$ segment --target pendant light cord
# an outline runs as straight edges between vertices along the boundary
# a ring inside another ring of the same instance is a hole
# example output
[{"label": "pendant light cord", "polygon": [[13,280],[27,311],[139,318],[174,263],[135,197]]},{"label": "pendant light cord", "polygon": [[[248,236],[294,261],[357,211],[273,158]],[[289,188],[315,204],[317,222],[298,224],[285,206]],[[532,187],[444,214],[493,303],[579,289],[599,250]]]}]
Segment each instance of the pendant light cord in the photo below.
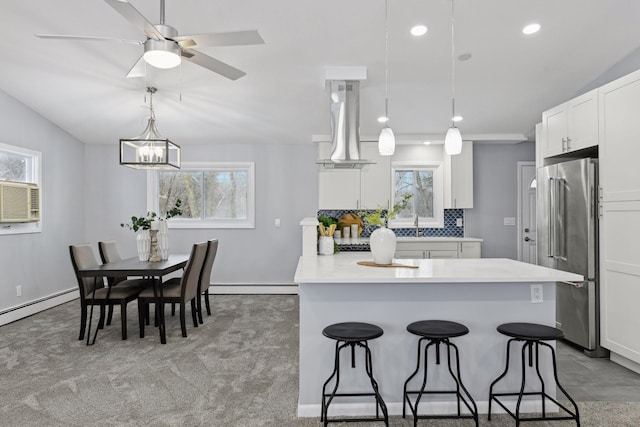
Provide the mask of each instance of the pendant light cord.
[{"label": "pendant light cord", "polygon": [[455,123],[453,119],[455,116],[455,42],[454,19],[454,0],[451,0],[451,32],[452,42],[451,57],[452,79],[452,114],[451,119],[452,123],[452,127],[455,127]]},{"label": "pendant light cord", "polygon": [[388,127],[389,118],[388,109],[388,0],[385,0],[385,116],[386,118],[385,127]]}]

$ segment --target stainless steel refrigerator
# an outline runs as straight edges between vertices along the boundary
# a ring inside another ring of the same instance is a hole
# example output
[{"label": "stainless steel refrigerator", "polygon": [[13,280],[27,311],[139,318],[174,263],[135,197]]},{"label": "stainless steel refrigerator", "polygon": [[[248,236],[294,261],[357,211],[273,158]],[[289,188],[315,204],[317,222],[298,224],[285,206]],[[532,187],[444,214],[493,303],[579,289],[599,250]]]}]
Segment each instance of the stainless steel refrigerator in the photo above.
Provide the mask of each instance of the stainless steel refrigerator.
[{"label": "stainless steel refrigerator", "polygon": [[560,282],[556,283],[556,324],[564,333],[565,339],[585,349],[586,354],[595,357],[607,356],[608,352],[600,347],[599,320],[598,217],[598,186],[597,159],[584,158],[539,168],[537,172],[537,259],[539,265],[579,274],[584,277],[584,282],[578,284]]}]

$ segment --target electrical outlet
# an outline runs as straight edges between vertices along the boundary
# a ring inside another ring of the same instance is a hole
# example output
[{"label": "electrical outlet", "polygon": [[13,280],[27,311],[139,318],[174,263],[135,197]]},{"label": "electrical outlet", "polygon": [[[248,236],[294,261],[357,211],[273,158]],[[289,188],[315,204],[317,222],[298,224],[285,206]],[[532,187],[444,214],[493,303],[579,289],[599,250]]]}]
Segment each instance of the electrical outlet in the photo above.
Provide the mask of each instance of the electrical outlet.
[{"label": "electrical outlet", "polygon": [[21,285],[17,285],[16,288],[16,295],[17,297],[21,297],[22,292],[21,291]]},{"label": "electrical outlet", "polygon": [[281,220],[278,218],[276,218],[274,222],[275,227],[280,227],[281,225]]},{"label": "electrical outlet", "polygon": [[531,286],[530,284],[531,299],[531,303],[542,303],[543,301],[543,285],[541,284],[532,284]]},{"label": "electrical outlet", "polygon": [[456,221],[456,226],[458,227],[462,227],[463,225],[463,219],[461,218],[457,218]]}]

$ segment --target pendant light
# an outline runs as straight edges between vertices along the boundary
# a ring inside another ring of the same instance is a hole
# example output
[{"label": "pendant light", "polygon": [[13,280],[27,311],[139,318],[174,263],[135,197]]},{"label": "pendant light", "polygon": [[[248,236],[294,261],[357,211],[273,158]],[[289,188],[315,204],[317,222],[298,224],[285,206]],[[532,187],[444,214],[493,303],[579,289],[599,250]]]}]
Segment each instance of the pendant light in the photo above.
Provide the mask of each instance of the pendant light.
[{"label": "pendant light", "polygon": [[451,116],[452,120],[452,125],[447,131],[445,139],[445,150],[448,155],[456,155],[461,153],[462,147],[462,139],[460,131],[455,125],[453,118],[456,116],[455,113],[455,46],[454,15],[454,0],[451,0],[451,34],[452,38],[451,51],[452,79],[452,97],[451,102],[452,108],[452,112]]},{"label": "pendant light", "polygon": [[379,136],[378,143],[379,154],[385,156],[393,155],[395,150],[395,137],[392,129],[388,125],[389,120],[388,107],[388,0],[385,0],[385,125],[381,131]]},{"label": "pendant light", "polygon": [[153,87],[147,87],[147,91],[150,99],[150,117],[146,128],[140,135],[133,138],[125,139],[120,139],[120,164],[135,169],[167,169],[180,168],[180,147],[168,139],[160,135],[156,127],[152,98],[157,89]]}]

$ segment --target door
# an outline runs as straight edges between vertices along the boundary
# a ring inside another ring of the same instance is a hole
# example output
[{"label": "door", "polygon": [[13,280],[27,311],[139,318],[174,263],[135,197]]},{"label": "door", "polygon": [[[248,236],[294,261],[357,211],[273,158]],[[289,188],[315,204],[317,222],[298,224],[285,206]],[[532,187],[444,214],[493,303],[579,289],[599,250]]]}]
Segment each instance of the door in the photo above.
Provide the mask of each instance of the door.
[{"label": "door", "polygon": [[519,185],[518,192],[518,239],[519,243],[518,248],[518,260],[529,263],[536,264],[537,255],[536,242],[536,202],[537,186],[535,162],[518,162],[518,181]]}]

